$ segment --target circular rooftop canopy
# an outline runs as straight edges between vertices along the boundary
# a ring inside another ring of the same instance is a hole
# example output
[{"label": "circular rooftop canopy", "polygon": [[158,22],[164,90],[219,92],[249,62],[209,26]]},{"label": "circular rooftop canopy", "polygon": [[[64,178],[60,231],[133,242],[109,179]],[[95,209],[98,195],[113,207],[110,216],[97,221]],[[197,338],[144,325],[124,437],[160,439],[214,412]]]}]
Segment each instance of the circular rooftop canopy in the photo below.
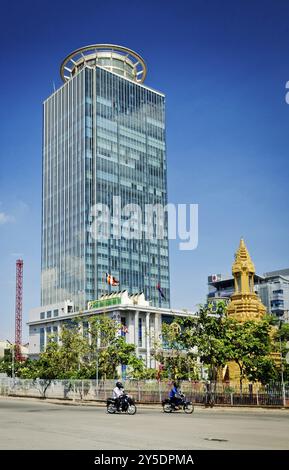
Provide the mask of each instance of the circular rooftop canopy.
[{"label": "circular rooftop canopy", "polygon": [[117,74],[130,79],[139,83],[143,82],[146,76],[147,70],[145,62],[140,55],[128,48],[116,45],[106,44],[95,44],[89,46],[83,47],[76,50],[67,56],[62,63],[60,70],[61,77],[65,83],[66,82],[85,66],[94,67],[99,66]]}]

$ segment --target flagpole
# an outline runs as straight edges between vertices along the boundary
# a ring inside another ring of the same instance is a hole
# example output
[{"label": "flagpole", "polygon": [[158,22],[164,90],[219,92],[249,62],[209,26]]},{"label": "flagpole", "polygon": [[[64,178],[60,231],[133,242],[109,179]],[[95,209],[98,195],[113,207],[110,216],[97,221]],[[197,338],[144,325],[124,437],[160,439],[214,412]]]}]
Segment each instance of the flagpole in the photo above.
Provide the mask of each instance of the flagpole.
[{"label": "flagpole", "polygon": [[157,286],[156,286],[159,292],[159,305],[161,309],[161,305],[162,299],[163,297],[165,301],[166,299],[166,298],[161,288],[160,282],[158,282]]},{"label": "flagpole", "polygon": [[107,279],[108,273],[106,273],[105,277],[105,281],[103,285],[102,292],[103,292],[102,294],[104,297],[106,289]]}]

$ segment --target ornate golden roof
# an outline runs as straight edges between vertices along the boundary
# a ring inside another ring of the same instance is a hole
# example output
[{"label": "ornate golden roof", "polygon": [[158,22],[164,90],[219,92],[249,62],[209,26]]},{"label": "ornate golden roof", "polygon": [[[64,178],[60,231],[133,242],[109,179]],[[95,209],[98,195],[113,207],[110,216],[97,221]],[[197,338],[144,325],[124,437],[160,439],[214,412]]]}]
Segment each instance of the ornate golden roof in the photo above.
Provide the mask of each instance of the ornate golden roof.
[{"label": "ornate golden roof", "polygon": [[251,319],[261,319],[266,312],[266,308],[262,303],[260,299],[254,290],[254,279],[255,267],[252,261],[244,241],[243,238],[241,238],[239,247],[235,255],[235,260],[232,267],[232,271],[235,281],[235,292],[231,295],[231,300],[228,306],[228,314],[233,316],[240,321],[243,321]]},{"label": "ornate golden roof", "polygon": [[255,273],[255,268],[254,264],[251,259],[250,255],[246,246],[243,238],[241,238],[239,247],[236,253],[235,254],[235,260],[232,267],[232,271],[233,275],[239,272],[246,271],[251,273]]}]

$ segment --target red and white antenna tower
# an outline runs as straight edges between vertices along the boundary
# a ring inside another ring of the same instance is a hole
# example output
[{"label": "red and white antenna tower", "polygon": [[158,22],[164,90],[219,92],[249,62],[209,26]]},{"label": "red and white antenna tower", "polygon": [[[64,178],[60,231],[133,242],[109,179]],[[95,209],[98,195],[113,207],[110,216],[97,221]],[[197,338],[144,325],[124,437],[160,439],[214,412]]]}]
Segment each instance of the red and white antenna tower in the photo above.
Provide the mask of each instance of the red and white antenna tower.
[{"label": "red and white antenna tower", "polygon": [[19,258],[16,262],[16,294],[15,317],[15,357],[17,361],[22,359],[21,351],[22,337],[22,309],[23,287],[23,260]]}]

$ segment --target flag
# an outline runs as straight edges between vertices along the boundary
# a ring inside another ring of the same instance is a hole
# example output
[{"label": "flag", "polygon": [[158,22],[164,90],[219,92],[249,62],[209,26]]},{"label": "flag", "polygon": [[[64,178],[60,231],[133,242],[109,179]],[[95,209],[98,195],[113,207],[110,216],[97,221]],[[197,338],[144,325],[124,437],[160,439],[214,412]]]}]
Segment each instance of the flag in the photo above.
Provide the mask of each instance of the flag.
[{"label": "flag", "polygon": [[107,273],[106,274],[106,282],[110,285],[114,286],[118,286],[119,285],[119,281],[114,277],[111,274]]},{"label": "flag", "polygon": [[160,283],[158,283],[157,286],[156,286],[159,292],[161,297],[165,300],[166,300],[166,298],[162,289],[161,288]]}]

